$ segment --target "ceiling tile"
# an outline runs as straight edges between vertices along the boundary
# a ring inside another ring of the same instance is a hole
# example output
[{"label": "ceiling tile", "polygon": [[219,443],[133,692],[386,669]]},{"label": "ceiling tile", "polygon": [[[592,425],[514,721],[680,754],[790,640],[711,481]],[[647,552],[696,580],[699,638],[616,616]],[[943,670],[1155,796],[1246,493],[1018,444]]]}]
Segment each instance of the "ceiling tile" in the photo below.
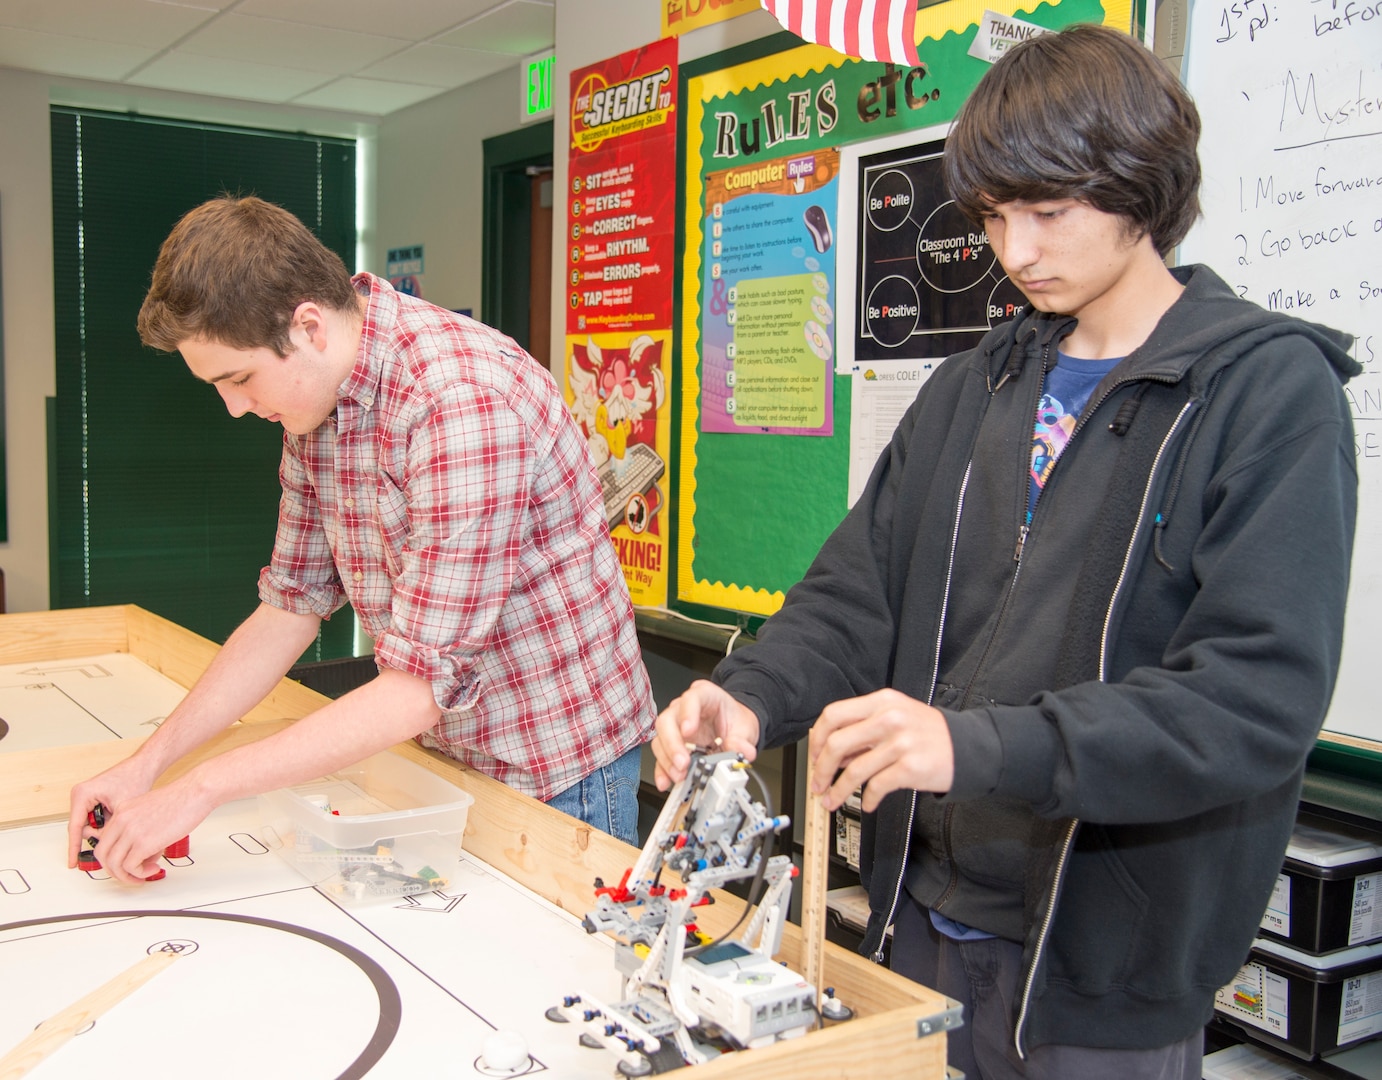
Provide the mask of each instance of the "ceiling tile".
[{"label": "ceiling tile", "polygon": [[78,78],[118,81],[154,54],[152,49],[18,29],[4,29],[0,34],[0,66],[10,67]]},{"label": "ceiling tile", "polygon": [[292,102],[297,105],[344,110],[367,114],[384,115],[434,96],[440,92],[436,87],[352,77],[344,77],[297,97]]},{"label": "ceiling tile", "polygon": [[178,46],[178,51],[196,55],[333,74],[351,73],[407,46],[402,39],[382,37],[232,13],[214,20]]},{"label": "ceiling tile", "polygon": [[[61,3],[42,3],[0,0],[0,27],[21,29],[143,47],[149,53],[167,47],[215,15],[213,10],[188,6],[173,6],[148,0],[67,0]],[[8,29],[0,36],[8,37]]]},{"label": "ceiling tile", "polygon": [[424,84],[449,89],[464,85],[496,72],[515,65],[515,59],[512,55],[434,45],[418,45],[363,69],[356,74],[372,78]]},{"label": "ceiling tile", "polygon": [[552,47],[555,33],[554,7],[550,4],[525,0],[511,0],[507,4],[497,7],[454,31],[437,38],[434,43],[523,56]]},{"label": "ceiling tile", "polygon": [[552,45],[555,0],[288,0],[0,0],[0,65],[51,75],[258,102],[286,102],[308,94],[325,107],[355,109],[377,116],[510,68],[517,57],[537,52]]},{"label": "ceiling tile", "polygon": [[255,15],[364,33],[423,41],[477,15],[494,6],[496,0],[409,0],[405,3],[381,3],[377,0],[244,0],[236,8],[237,14]]},{"label": "ceiling tile", "polygon": [[287,101],[321,84],[323,75],[316,72],[175,52],[158,58],[126,81],[132,84],[184,92],[275,102]]}]

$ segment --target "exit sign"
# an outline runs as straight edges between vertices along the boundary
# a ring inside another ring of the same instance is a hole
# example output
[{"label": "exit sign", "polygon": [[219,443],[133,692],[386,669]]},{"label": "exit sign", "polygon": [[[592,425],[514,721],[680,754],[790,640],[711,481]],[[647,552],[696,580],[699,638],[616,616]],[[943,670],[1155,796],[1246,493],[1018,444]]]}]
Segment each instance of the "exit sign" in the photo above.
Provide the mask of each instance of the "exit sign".
[{"label": "exit sign", "polygon": [[525,122],[548,116],[552,111],[552,88],[555,54],[550,51],[526,58],[521,62],[520,77],[520,120]]}]

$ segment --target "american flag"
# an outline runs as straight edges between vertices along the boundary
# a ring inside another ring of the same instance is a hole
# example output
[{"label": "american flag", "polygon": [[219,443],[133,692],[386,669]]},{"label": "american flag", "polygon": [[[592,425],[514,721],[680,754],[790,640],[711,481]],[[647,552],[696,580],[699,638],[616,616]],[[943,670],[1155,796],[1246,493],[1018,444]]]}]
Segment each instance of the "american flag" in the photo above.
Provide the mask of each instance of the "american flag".
[{"label": "american flag", "polygon": [[847,56],[914,66],[920,63],[914,36],[917,0],[761,0],[762,5],[788,30],[807,41],[827,46]]}]

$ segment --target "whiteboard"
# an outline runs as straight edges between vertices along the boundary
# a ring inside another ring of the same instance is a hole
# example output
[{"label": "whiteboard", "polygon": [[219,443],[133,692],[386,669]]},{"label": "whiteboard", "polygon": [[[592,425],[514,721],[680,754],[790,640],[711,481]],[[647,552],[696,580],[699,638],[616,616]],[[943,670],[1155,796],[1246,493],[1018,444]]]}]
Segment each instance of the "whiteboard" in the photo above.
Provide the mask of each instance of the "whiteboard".
[{"label": "whiteboard", "polygon": [[1382,644],[1382,394],[1382,2],[1376,0],[1194,0],[1183,77],[1202,115],[1203,218],[1180,247],[1180,263],[1207,263],[1244,296],[1269,309],[1285,311],[1355,335],[1354,355],[1365,371],[1346,386],[1355,425],[1359,488],[1359,509],[1342,666],[1325,727],[1330,731],[1382,741],[1381,685],[1370,677]]}]

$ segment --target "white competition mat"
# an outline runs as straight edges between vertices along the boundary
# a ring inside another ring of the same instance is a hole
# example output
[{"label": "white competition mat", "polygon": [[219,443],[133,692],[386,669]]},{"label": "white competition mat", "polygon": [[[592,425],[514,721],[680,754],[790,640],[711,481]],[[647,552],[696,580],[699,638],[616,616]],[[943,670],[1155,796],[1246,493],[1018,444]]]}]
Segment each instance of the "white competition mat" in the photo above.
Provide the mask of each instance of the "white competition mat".
[{"label": "white competition mat", "polygon": [[149,736],[186,694],[186,689],[129,654],[113,653],[89,657],[0,665],[0,753]]},{"label": "white competition mat", "polygon": [[[34,1080],[107,1076],[230,1078],[409,1078],[537,1075],[608,1080],[614,1065],[609,1053],[580,1047],[575,1026],[551,1023],[542,1014],[565,994],[583,991],[611,1001],[620,995],[610,939],[586,934],[577,919],[463,853],[445,889],[379,905],[343,908],[315,890],[258,840],[257,802],[248,799],[222,807],[192,834],[189,858],[166,862],[167,877],[138,887],[120,886],[103,871],[90,874],[65,867],[65,824],[0,830],[0,1058],[52,1016],[158,949],[177,950],[181,958],[33,1068]],[[487,1068],[480,1057],[486,1037],[497,1030],[517,1031],[526,1043],[530,1059],[512,1072]]]}]

